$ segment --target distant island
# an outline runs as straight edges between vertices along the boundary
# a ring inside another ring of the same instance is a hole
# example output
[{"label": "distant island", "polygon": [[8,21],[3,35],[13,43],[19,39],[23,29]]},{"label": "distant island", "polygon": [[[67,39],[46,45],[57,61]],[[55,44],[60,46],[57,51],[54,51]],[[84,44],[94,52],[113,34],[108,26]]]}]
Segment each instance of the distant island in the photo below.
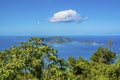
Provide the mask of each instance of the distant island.
[{"label": "distant island", "polygon": [[92,41],[86,41],[82,42],[79,43],[83,44],[87,44],[96,45],[102,45],[104,44],[100,44],[96,42]]},{"label": "distant island", "polygon": [[72,42],[72,40],[68,38],[61,36],[51,36],[53,37],[45,38],[45,42],[52,44],[60,44],[65,43]]}]

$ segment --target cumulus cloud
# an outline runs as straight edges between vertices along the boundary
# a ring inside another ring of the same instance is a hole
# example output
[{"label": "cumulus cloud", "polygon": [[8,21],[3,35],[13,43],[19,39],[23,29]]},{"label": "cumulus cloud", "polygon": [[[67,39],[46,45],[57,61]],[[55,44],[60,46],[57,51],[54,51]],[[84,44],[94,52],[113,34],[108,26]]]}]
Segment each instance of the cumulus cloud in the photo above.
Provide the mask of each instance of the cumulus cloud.
[{"label": "cumulus cloud", "polygon": [[83,17],[79,15],[81,14],[79,14],[74,10],[69,9],[71,10],[66,10],[58,12],[53,15],[54,16],[50,18],[49,21],[52,22],[81,22],[88,19],[88,17]]}]

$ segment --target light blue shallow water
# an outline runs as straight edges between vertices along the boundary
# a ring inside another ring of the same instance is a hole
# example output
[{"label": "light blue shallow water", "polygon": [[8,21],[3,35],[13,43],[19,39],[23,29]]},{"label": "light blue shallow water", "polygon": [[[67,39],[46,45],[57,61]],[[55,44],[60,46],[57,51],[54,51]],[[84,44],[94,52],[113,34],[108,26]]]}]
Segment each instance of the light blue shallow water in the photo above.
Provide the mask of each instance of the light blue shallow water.
[{"label": "light blue shallow water", "polygon": [[[119,53],[120,52],[119,47],[120,49],[120,36],[65,36],[71,39],[72,40],[74,41],[70,43],[66,43],[59,45],[52,44],[51,46],[54,46],[52,47],[58,50],[58,56],[63,58],[66,59],[70,56],[77,58],[77,57],[82,56],[84,58],[89,59],[92,54],[96,51],[99,46],[106,46],[108,42],[108,41],[112,40],[113,41],[113,45],[110,49],[116,52],[117,53]],[[31,38],[29,37],[23,37],[25,36],[20,37],[10,36],[1,36],[0,39],[0,51],[7,49],[14,45],[18,45],[18,43],[23,41],[27,41],[27,39]],[[85,41],[94,42],[93,44],[86,44],[83,42],[87,42]]]}]

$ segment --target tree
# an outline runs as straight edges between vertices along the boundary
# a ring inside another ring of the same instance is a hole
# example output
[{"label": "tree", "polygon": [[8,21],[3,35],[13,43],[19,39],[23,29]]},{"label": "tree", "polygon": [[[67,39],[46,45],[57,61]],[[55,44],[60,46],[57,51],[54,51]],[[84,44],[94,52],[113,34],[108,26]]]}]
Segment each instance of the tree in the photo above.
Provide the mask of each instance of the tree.
[{"label": "tree", "polygon": [[90,59],[95,62],[108,64],[113,63],[115,58],[116,58],[116,53],[106,48],[100,47],[99,47],[96,52],[92,55]]},{"label": "tree", "polygon": [[[26,42],[21,42],[20,46],[15,46],[7,50],[1,51],[0,54],[0,79],[3,80],[28,80],[26,79],[33,80],[51,80],[53,76],[60,78],[62,74],[63,77],[64,76],[64,72],[66,68],[66,64],[62,58],[58,58],[57,54],[57,50],[54,49],[50,46],[46,45],[43,41],[45,39],[41,38],[32,37]],[[57,73],[59,72],[60,74]]]},{"label": "tree", "polygon": [[111,40],[110,40],[107,45],[108,49],[109,48],[113,45],[113,41]]}]

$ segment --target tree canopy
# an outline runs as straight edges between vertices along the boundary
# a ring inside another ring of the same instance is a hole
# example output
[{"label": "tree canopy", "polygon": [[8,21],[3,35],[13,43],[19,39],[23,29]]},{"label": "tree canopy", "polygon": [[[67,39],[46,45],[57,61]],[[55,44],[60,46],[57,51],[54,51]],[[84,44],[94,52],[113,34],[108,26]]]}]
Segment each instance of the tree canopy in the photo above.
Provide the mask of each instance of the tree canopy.
[{"label": "tree canopy", "polygon": [[64,60],[64,59],[58,57],[57,52],[58,51],[52,48],[52,47],[48,45],[43,42],[45,40],[42,38],[31,37],[28,41],[25,42],[21,42],[19,46],[14,46],[8,49],[4,50],[0,52],[0,80],[120,80],[120,62],[119,58],[116,62],[116,64],[114,61],[116,57],[116,53],[106,48],[100,47],[98,49],[91,57],[91,61],[85,59],[81,57],[77,58],[69,57],[68,60]]},{"label": "tree canopy", "polygon": [[[0,52],[0,79],[5,80],[25,80],[29,79],[33,80],[44,79],[50,78],[50,75],[57,75],[59,78],[61,73],[62,75],[62,70],[65,70],[64,64],[65,66],[64,60],[62,58],[58,58],[57,54],[57,50],[53,49],[52,47],[47,45],[44,43],[42,38],[37,38],[33,37],[26,42],[21,42],[20,46],[15,46],[7,50],[5,50]],[[57,71],[61,72],[59,75]],[[52,76],[51,79],[54,78],[54,76]]]},{"label": "tree canopy", "polygon": [[92,55],[90,59],[95,62],[108,64],[113,63],[114,63],[114,61],[116,57],[116,53],[106,48],[100,47],[99,47],[97,51]]}]

